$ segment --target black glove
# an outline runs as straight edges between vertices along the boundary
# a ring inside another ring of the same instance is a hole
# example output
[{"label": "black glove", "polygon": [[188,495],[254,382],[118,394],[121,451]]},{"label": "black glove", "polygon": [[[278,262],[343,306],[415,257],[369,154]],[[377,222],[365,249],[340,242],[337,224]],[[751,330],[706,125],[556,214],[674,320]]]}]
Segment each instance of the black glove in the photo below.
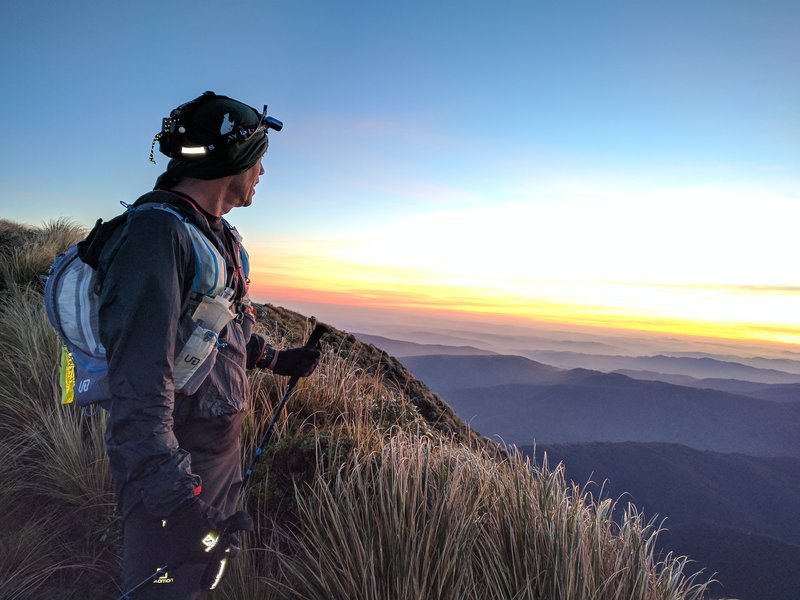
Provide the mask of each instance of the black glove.
[{"label": "black glove", "polygon": [[201,589],[206,590],[216,589],[225,572],[229,560],[237,557],[241,550],[236,544],[236,531],[253,531],[253,521],[245,511],[239,511],[221,523],[222,534],[216,546],[211,549],[207,558],[208,563],[200,581]]},{"label": "black glove", "polygon": [[194,498],[191,502],[183,506],[162,522],[170,535],[170,542],[175,562],[185,563],[204,563],[208,561],[211,553],[218,544],[223,533],[232,533],[243,530],[251,531],[253,526],[252,519],[244,512],[238,512],[226,519],[222,519],[221,512],[198,498]]},{"label": "black glove", "polygon": [[277,351],[277,357],[273,368],[273,372],[279,375],[290,376],[305,377],[311,374],[316,368],[320,360],[321,354],[319,346],[312,348],[301,347]]}]

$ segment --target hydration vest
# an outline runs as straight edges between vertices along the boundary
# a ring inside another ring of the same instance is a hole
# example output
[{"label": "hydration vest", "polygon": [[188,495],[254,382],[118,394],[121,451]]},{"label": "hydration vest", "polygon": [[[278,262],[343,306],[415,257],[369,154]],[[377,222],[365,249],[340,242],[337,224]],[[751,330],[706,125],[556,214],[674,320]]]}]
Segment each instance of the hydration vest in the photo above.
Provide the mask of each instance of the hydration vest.
[{"label": "hydration vest", "polygon": [[[54,260],[46,280],[44,298],[48,319],[62,342],[60,361],[61,400],[63,405],[75,401],[83,407],[111,399],[106,351],[100,340],[99,329],[99,311],[100,301],[97,270],[80,257],[80,243],[72,245]],[[226,303],[231,290],[226,287],[226,260],[196,224],[170,204],[150,202],[138,206],[127,206],[127,213],[116,218],[122,221],[131,211],[159,210],[169,214],[184,224],[192,244],[194,263],[194,276],[191,292],[214,301],[215,306]],[[219,332],[226,323],[224,314],[217,327],[210,327],[207,323],[196,322],[191,335],[176,355],[173,376],[176,392],[193,393],[208,373],[208,368],[203,368],[217,345]],[[239,243],[239,251],[244,277],[248,277],[249,265],[248,255]],[[92,238],[105,225],[99,222],[84,242]],[[238,239],[238,232],[226,222],[225,224]]]}]

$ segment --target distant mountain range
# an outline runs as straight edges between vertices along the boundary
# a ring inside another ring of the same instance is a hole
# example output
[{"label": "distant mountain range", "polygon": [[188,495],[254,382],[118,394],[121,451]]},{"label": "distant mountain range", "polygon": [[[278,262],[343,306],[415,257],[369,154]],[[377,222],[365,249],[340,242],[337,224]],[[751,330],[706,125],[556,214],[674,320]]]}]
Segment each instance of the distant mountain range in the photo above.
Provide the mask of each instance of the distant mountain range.
[{"label": "distant mountain range", "polygon": [[[777,538],[784,542],[800,546],[800,519],[796,518],[800,494],[800,457],[763,457],[702,451],[676,444],[626,442],[622,443],[594,443],[559,445],[542,445],[535,448],[537,462],[546,452],[551,466],[563,461],[567,477],[581,484],[591,481],[596,483],[595,491],[606,481],[604,494],[615,499],[624,493],[623,509],[629,500],[651,517],[657,515],[668,518],[666,528],[700,521]],[[535,449],[529,446],[519,449],[530,457]]]},{"label": "distant mountain range", "polygon": [[[777,368],[754,367],[746,364],[707,357],[668,356],[662,355],[636,357],[624,356],[611,356],[553,351],[531,351],[522,353],[528,358],[562,368],[587,368],[607,372],[623,370],[645,371],[687,376],[704,379],[714,378],[735,379],[768,384],[783,384],[800,383],[800,374],[781,370]],[[768,359],[760,359],[760,364],[792,365],[800,369],[800,362]]]},{"label": "distant mountain range", "polygon": [[454,389],[477,388],[484,389],[506,384],[521,384],[544,385],[563,383],[577,380],[581,374],[600,374],[600,372],[567,370],[547,365],[519,356],[496,355],[488,356],[464,356],[431,355],[427,356],[406,356],[399,360],[434,391]]},{"label": "distant mountain range", "polygon": [[712,389],[734,393],[760,399],[781,402],[800,402],[800,383],[790,384],[768,384],[732,379],[699,379],[683,375],[672,375],[648,371],[620,370],[615,372],[636,379],[651,381],[659,381],[703,389]]},{"label": "distant mountain range", "polygon": [[445,399],[457,413],[481,434],[521,446],[537,443],[580,443],[594,441],[621,442],[629,441],[677,443],[703,450],[746,453],[765,456],[800,456],[800,403],[777,403],[715,390],[680,386],[666,383],[635,380],[625,376],[581,369],[563,370],[520,357],[498,356],[420,356],[403,358],[402,362],[412,373]]},{"label": "distant mountain range", "polygon": [[[642,371],[667,375],[683,375],[699,379],[734,379],[769,384],[781,384],[800,383],[800,353],[784,352],[785,358],[768,358],[756,356],[735,356],[725,353],[714,355],[704,352],[687,351],[682,353],[667,351],[655,354],[650,352],[631,355],[614,346],[595,341],[547,340],[529,336],[517,337],[484,332],[479,336],[457,336],[434,332],[409,332],[408,336],[413,337],[414,342],[367,334],[355,334],[358,339],[377,346],[398,358],[437,354],[457,355],[496,354],[524,356],[542,363],[566,369],[581,368],[607,372],[618,371]],[[514,350],[498,350],[498,346],[514,345]],[[541,347],[546,340],[549,347]]]},{"label": "distant mountain range", "polygon": [[392,356],[396,357],[443,354],[452,355],[491,355],[496,353],[488,350],[484,350],[471,346],[454,346],[438,344],[424,344],[395,340],[381,336],[358,333],[353,333],[354,337],[367,344],[371,344],[385,351]]},{"label": "distant mountain range", "polygon": [[793,357],[791,358],[740,357],[742,356],[720,355],[713,355],[708,353],[692,352],[677,354],[669,352],[662,353],[668,356],[677,356],[697,358],[710,358],[730,362],[736,362],[758,368],[773,369],[784,371],[789,373],[800,374],[800,352],[791,352],[785,351],[784,355]]},{"label": "distant mountain range", "polygon": [[667,531],[659,535],[659,551],[691,556],[690,573],[703,569],[703,579],[713,575],[722,583],[713,586],[710,597],[749,600],[800,600],[800,519],[796,518],[800,493],[800,376],[794,371],[800,362],[789,359],[747,359],[748,364],[706,355],[630,357],[557,352],[528,352],[542,361],[519,356],[481,354],[478,346],[452,353],[448,346],[379,343],[399,359],[414,375],[443,397],[477,432],[518,445],[527,453],[534,451],[528,445],[536,440],[538,457],[546,450],[551,464],[564,460],[567,476],[583,485],[590,479],[605,484],[604,495],[616,498],[625,495],[619,505],[624,508],[629,500],[648,517],[666,517]]},{"label": "distant mountain range", "polygon": [[[587,353],[538,349],[534,350],[521,350],[518,354],[539,362],[565,369],[581,368],[609,372],[619,372],[635,378],[661,381],[694,387],[706,387],[734,393],[743,393],[744,389],[736,383],[726,384],[720,381],[761,383],[767,385],[785,385],[796,384],[796,389],[800,390],[800,360],[754,357],[713,356],[706,353],[691,352],[681,356],[670,354],[660,354],[652,356],[635,356],[611,355],[607,353]],[[499,353],[474,345],[449,345],[445,343],[418,343],[359,333],[354,335],[363,342],[377,346],[396,358],[430,355],[491,355]],[[760,391],[755,397],[779,401],[792,401],[793,389],[767,391]],[[429,334],[429,339],[437,339],[435,335]],[[457,338],[445,338],[450,342]]]},{"label": "distant mountain range", "polygon": [[719,583],[713,585],[710,591],[712,598],[734,598],[740,600],[798,600],[800,596],[800,545],[788,544],[771,537],[745,532],[735,528],[728,528],[706,523],[693,523],[672,527],[661,536],[659,546],[662,552],[673,552],[679,556],[690,556],[692,562],[685,571],[689,574],[702,569],[706,580],[712,574]]},{"label": "distant mountain range", "polygon": [[[546,451],[550,466],[564,461],[567,477],[581,485],[591,480],[598,485],[588,488],[597,492],[604,482],[604,494],[614,499],[625,493],[620,503],[620,510],[630,501],[648,517],[667,518],[664,526],[669,530],[659,536],[659,546],[664,550],[690,556],[696,563],[690,571],[705,568],[705,575],[714,574],[725,585],[715,586],[714,595],[746,599],[796,600],[800,595],[800,521],[796,516],[800,493],[800,458],[770,458],[697,451],[680,445],[627,443],[621,444],[590,443],[573,445],[540,446],[535,449],[538,461]],[[522,450],[530,456],[534,448],[528,447]]]}]

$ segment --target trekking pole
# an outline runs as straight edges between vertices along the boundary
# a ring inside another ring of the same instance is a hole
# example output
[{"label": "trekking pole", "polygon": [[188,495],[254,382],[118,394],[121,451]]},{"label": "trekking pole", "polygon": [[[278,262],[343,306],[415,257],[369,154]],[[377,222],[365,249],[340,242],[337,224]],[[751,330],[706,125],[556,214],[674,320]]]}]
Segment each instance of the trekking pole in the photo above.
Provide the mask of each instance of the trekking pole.
[{"label": "trekking pole", "polygon": [[[278,417],[289,399],[300,377],[296,376],[292,376],[289,381],[282,399],[276,408],[265,432],[256,450],[253,458],[246,470],[244,474],[241,486],[241,492],[242,494],[249,479],[253,473],[253,469],[256,462],[264,452],[264,448],[268,442],[270,438]],[[314,348],[324,335],[330,332],[330,328],[322,323],[317,323],[309,337],[305,345],[306,350]]]},{"label": "trekking pole", "polygon": [[[201,588],[205,590],[214,590],[221,579],[226,567],[228,559],[236,556],[238,549],[234,544],[234,531],[224,531],[210,558],[207,566],[201,578]],[[239,495],[243,496],[248,481],[253,473],[254,465],[263,452],[270,438],[278,417],[289,399],[300,378],[295,375],[290,378],[281,401],[276,408],[251,462],[247,468],[243,477]],[[317,322],[304,347],[312,350],[319,342],[324,335],[330,332],[330,328]]]},{"label": "trekking pole", "polygon": [[[290,378],[283,396],[280,402],[277,406],[252,460],[244,473],[240,490],[240,497],[243,493],[246,485],[253,472],[254,465],[263,452],[266,445],[270,438],[278,417],[291,395],[300,378],[295,375]],[[175,571],[184,565],[183,561],[173,566],[165,565],[156,569],[153,573],[122,595],[116,600],[131,600],[134,592],[153,582],[157,578],[170,570]],[[222,573],[217,560],[210,560],[201,579],[201,584],[209,589],[214,589],[221,578]],[[330,332],[330,327],[317,322],[304,347],[308,349],[314,348],[324,335]],[[224,531],[217,546],[222,553],[230,553],[231,532]],[[219,553],[215,553],[211,558],[217,558]]]}]

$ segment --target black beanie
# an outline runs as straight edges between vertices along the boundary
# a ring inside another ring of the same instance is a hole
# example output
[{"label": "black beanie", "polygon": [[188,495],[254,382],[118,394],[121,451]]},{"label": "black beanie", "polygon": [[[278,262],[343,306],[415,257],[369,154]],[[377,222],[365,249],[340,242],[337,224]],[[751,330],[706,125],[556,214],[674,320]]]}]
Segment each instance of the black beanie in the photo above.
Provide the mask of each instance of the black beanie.
[{"label": "black beanie", "polygon": [[[168,190],[184,177],[210,180],[241,173],[250,168],[260,160],[267,150],[268,138],[265,130],[257,133],[245,141],[225,145],[198,156],[185,156],[170,159],[167,169],[157,180],[155,188]],[[261,116],[254,108],[230,98],[208,92],[195,100],[197,106],[190,106],[181,112],[180,120],[186,131],[182,139],[183,145],[207,146],[215,143],[225,134],[241,126],[255,126],[259,124]]]}]

